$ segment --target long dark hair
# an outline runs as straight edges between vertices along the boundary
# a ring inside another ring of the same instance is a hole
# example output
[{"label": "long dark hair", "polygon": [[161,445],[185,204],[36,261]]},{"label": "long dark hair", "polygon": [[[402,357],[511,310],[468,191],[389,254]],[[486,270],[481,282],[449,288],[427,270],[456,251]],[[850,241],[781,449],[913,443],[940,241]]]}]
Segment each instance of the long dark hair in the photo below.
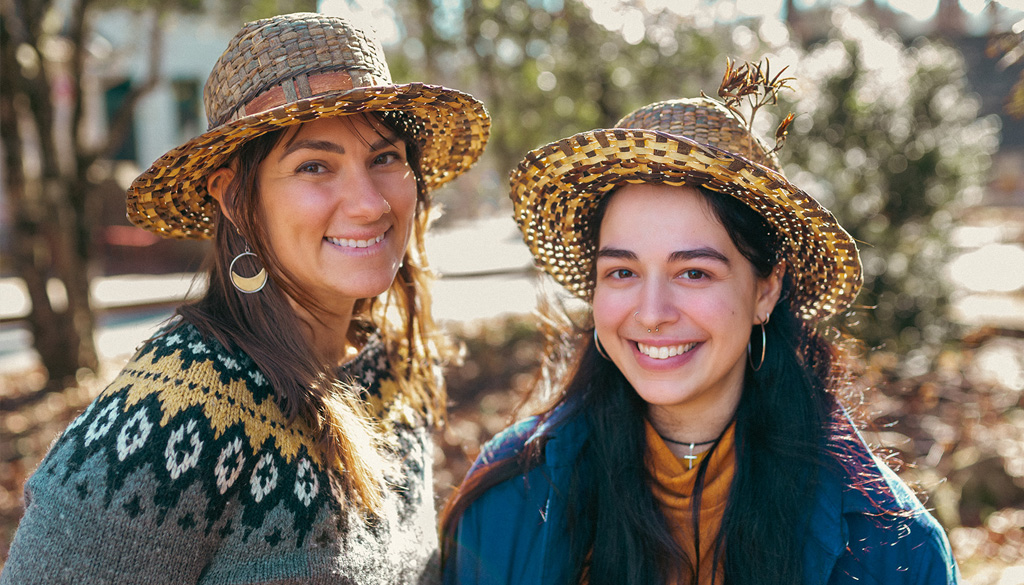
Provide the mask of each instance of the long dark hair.
[{"label": "long dark hair", "polygon": [[[331,309],[320,305],[308,292],[297,286],[270,246],[263,216],[257,172],[260,164],[291,129],[287,128],[253,138],[241,146],[233,158],[235,176],[227,190],[226,202],[234,222],[222,214],[218,219],[214,243],[206,262],[207,290],[198,300],[179,307],[177,314],[229,349],[238,349],[250,356],[273,387],[278,402],[289,421],[301,420],[310,428],[337,494],[371,512],[380,508],[386,463],[380,451],[374,428],[357,389],[340,384],[331,364],[318,357],[305,334],[307,327],[288,302],[290,297],[315,316]],[[419,145],[411,121],[397,112],[372,114],[406,143],[408,161],[417,180],[417,203],[410,242],[402,265],[389,290],[378,298],[362,299],[356,302],[350,331],[344,332],[351,344],[362,344],[372,331],[379,330],[386,341],[396,380],[410,405],[436,420],[443,416],[444,390],[434,371],[447,357],[448,345],[432,322],[423,242],[431,204],[421,177]],[[271,276],[264,288],[256,294],[239,294],[228,280],[229,263],[248,246]],[[402,316],[400,320],[386,318],[389,308]]]},{"label": "long dark hair", "polygon": [[[699,559],[700,564],[723,561],[725,575],[716,575],[717,583],[788,585],[803,582],[802,538],[807,506],[815,488],[818,469],[823,463],[830,418],[837,405],[830,391],[841,374],[837,347],[796,316],[788,300],[792,282],[787,276],[780,299],[765,330],[765,359],[757,372],[748,364],[736,417],[736,468],[713,559]],[[538,416],[544,421],[557,409],[567,409],[564,420],[581,416],[589,426],[588,438],[582,447],[566,494],[571,583],[608,584],[641,584],[670,581],[696,583],[698,559],[690,559],[677,544],[650,488],[644,428],[647,406],[614,365],[599,355],[590,328],[576,338],[583,340],[570,375],[553,405]],[[706,203],[761,278],[767,277],[780,260],[780,238],[759,214],[735,198],[698,187]],[[452,552],[454,530],[463,511],[485,490],[542,463],[544,437],[530,442],[519,456],[494,463],[469,478],[449,502],[442,519],[444,558]],[[598,226],[610,196],[605,198],[591,224],[595,232],[585,235],[596,243]],[[761,327],[752,329],[752,347],[761,347]]]}]

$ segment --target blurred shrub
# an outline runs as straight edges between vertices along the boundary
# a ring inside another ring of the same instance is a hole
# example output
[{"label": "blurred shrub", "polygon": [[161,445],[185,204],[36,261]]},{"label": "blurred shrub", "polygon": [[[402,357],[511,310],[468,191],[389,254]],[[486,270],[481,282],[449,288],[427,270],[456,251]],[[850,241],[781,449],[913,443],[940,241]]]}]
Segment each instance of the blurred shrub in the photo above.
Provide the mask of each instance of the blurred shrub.
[{"label": "blurred shrub", "polygon": [[874,24],[846,11],[835,11],[831,36],[790,59],[796,63],[788,72],[796,77],[795,91],[781,96],[797,116],[782,154],[790,178],[831,210],[859,243],[864,267],[865,285],[854,314],[853,332],[870,346],[900,353],[910,373],[921,373],[930,366],[945,341],[957,336],[947,311],[949,289],[942,272],[951,255],[950,233],[964,208],[979,202],[991,156],[998,144],[997,120],[978,118],[979,100],[967,90],[962,57],[956,50],[939,42],[920,38],[907,48],[896,36],[881,33]]}]

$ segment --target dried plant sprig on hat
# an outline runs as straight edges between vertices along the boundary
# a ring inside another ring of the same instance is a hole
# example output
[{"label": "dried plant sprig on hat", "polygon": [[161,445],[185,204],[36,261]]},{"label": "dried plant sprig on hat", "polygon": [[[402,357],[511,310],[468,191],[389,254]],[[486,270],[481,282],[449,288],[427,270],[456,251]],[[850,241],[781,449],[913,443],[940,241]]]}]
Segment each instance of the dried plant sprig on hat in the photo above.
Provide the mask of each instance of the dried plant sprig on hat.
[{"label": "dried plant sprig on hat", "polygon": [[[791,89],[789,82],[795,78],[782,76],[789,67],[785,67],[772,77],[770,62],[766,57],[762,62],[755,63],[745,62],[736,67],[734,60],[726,58],[726,69],[717,94],[723,101],[724,105],[732,111],[752,129],[754,117],[762,106],[778,104],[778,93],[783,89]],[[776,142],[774,148],[769,152],[774,153],[781,149],[788,133],[788,128],[795,117],[791,112],[777,128],[775,134]],[[750,115],[745,114],[742,107],[745,100]]]}]

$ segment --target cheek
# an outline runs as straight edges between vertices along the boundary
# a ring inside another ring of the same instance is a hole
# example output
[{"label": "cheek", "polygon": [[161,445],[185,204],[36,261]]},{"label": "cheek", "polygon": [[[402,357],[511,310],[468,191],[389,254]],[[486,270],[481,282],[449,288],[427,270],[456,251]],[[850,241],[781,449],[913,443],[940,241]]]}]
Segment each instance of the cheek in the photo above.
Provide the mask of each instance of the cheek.
[{"label": "cheek", "polygon": [[304,225],[311,226],[321,224],[329,214],[328,198],[318,190],[306,188],[297,188],[287,185],[279,186],[275,183],[276,188],[264,187],[260,197],[260,205],[265,220],[269,228],[280,230],[292,228],[297,225]]},{"label": "cheek", "polygon": [[391,194],[387,198],[388,204],[391,206],[392,212],[396,217],[401,225],[405,227],[407,234],[410,230],[415,216],[417,200],[417,192],[415,178],[410,174],[407,179],[396,181],[394,185],[391,185],[387,192]]},{"label": "cheek", "polygon": [[730,339],[735,338],[737,344],[745,344],[753,314],[753,308],[747,299],[731,298],[727,295],[711,296],[692,306],[688,314],[695,321],[699,323],[701,327],[722,339]]},{"label": "cheek", "polygon": [[715,323],[719,324],[732,323],[742,320],[747,310],[741,303],[739,299],[730,298],[726,295],[707,294],[700,297],[691,299],[685,306],[685,310],[692,318],[701,320],[706,323]]},{"label": "cheek", "polygon": [[261,202],[262,217],[271,245],[281,252],[285,252],[299,240],[295,237],[297,230],[296,225],[305,226],[303,230],[306,234],[314,233],[313,226],[317,224],[314,219],[316,214],[312,213],[308,204],[299,200],[292,201],[290,205],[283,205],[283,199],[263,198]]},{"label": "cheek", "polygon": [[620,291],[616,291],[597,285],[594,292],[592,307],[595,326],[598,330],[616,329],[626,316],[630,315],[630,309],[633,305],[627,297]]}]

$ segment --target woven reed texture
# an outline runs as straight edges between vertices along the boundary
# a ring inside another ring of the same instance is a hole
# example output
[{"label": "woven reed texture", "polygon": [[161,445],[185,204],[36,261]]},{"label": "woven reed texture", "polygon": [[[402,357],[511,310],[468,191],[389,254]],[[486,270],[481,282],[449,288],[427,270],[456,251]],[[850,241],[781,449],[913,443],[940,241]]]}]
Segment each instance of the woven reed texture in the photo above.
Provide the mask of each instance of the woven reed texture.
[{"label": "woven reed texture", "polygon": [[132,183],[127,194],[128,218],[135,224],[165,237],[200,240],[211,236],[218,206],[206,191],[207,174],[225,164],[242,143],[268,132],[323,117],[375,112],[399,111],[411,114],[415,137],[420,142],[422,179],[430,190],[462,174],[479,158],[489,137],[490,120],[484,106],[469,94],[439,86],[420,83],[393,84],[380,44],[374,37],[342,18],[312,13],[296,13],[253,22],[243,26],[213,68],[204,90],[204,102],[210,126],[207,132],[166,153]]},{"label": "woven reed texture", "polygon": [[709,98],[654,103],[623,118],[619,125],[633,127],[595,130],[562,139],[530,152],[513,172],[510,180],[515,216],[536,263],[574,295],[589,301],[593,291],[594,226],[590,221],[601,198],[625,183],[662,183],[675,186],[698,185],[738,198],[767,219],[784,239],[782,257],[795,281],[793,308],[803,319],[818,321],[847,310],[862,285],[861,265],[855,243],[827,209],[792,184],[779,171],[777,162],[732,113]]}]

